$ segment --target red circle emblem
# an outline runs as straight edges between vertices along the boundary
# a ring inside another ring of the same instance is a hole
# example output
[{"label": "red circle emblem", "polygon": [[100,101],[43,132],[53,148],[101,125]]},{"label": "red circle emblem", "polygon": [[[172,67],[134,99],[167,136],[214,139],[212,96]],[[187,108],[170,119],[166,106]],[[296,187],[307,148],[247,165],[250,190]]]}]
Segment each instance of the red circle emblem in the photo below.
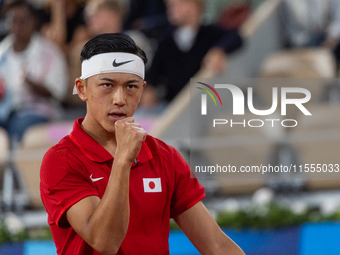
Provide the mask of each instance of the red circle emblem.
[{"label": "red circle emblem", "polygon": [[154,189],[156,185],[155,184],[153,181],[150,181],[149,184],[150,189]]}]

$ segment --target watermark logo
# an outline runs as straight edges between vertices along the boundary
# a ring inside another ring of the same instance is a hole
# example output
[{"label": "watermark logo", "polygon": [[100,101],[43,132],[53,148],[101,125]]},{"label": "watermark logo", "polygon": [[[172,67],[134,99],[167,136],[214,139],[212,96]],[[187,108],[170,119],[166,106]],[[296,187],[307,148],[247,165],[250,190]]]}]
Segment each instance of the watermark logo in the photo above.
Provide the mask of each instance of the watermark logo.
[{"label": "watermark logo", "polygon": [[[254,107],[253,88],[248,86],[247,91],[247,104],[245,104],[245,96],[242,90],[237,86],[230,84],[215,84],[214,87],[202,82],[195,82],[202,85],[203,85],[212,91],[216,95],[220,102],[221,106],[223,106],[220,96],[215,89],[228,89],[232,96],[233,102],[232,111],[233,115],[245,115],[245,108],[247,107],[250,113],[259,116],[267,116],[273,114],[277,110],[280,99],[281,116],[287,115],[287,105],[294,105],[305,115],[312,115],[307,109],[304,104],[310,101],[311,97],[311,94],[309,90],[305,88],[293,87],[283,87],[279,88],[275,87],[272,88],[272,103],[269,109],[257,109]],[[198,89],[203,90],[206,94],[201,94],[201,115],[207,115],[207,94],[212,98],[217,107],[217,103],[212,93],[208,89],[197,87]],[[254,119],[249,121],[250,122],[249,126],[254,127],[262,127],[265,122],[260,119]],[[231,119],[230,121],[223,119],[214,119],[213,127],[219,124],[233,123]],[[284,123],[288,121],[295,123],[289,127],[295,127],[298,121],[291,119],[287,120],[283,120],[283,126],[287,126]],[[279,119],[267,119],[264,121],[269,121],[274,127],[274,121],[279,121]],[[299,95],[299,98],[290,98],[290,94]],[[252,125],[253,122],[259,122],[259,125]],[[240,124],[245,124],[242,126],[246,126],[246,120]],[[280,88],[280,98],[278,91]]]},{"label": "watermark logo", "polygon": [[[215,104],[216,107],[217,105],[216,101],[215,99],[211,92],[208,90],[200,87],[196,87],[201,90],[202,90],[207,93],[207,94],[203,94],[201,96],[201,115],[207,115],[207,95],[208,93],[213,100]],[[223,105],[221,99],[219,95],[215,89],[211,86],[207,84],[201,82],[197,82],[197,83],[205,86],[211,90],[213,92],[214,92],[218,99],[222,107]]]},{"label": "watermark logo", "polygon": [[[286,108],[288,104],[293,104],[297,106],[301,111],[304,115],[313,115],[302,105],[307,102],[311,99],[311,95],[310,91],[304,88],[282,87],[281,90],[281,115],[286,115]],[[227,89],[231,92],[233,99],[233,115],[244,115],[245,109],[245,98],[243,93],[241,89],[234,85],[228,84],[215,84],[215,88]],[[254,114],[260,116],[269,115],[275,112],[277,108],[278,104],[278,88],[274,87],[272,91],[272,105],[270,109],[264,110],[259,110],[254,108],[253,101],[253,88],[248,86],[247,91],[248,97],[247,103],[249,111]],[[201,115],[207,115],[207,100],[206,94],[202,94],[201,101]],[[304,98],[294,99],[288,99],[286,95],[290,93],[299,93],[304,95]],[[217,96],[222,106],[222,102],[219,95],[215,89],[210,85],[199,82],[197,82],[210,88]],[[217,106],[216,101],[212,94],[208,90],[201,88],[197,87],[210,95],[214,101]]]}]

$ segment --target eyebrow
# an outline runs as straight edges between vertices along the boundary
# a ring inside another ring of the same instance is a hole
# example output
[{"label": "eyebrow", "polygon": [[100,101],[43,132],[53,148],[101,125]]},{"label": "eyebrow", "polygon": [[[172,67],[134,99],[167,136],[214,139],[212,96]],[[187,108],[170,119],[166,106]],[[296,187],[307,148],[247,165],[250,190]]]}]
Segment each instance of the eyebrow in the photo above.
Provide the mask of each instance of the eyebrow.
[{"label": "eyebrow", "polygon": [[106,78],[101,78],[100,80],[110,81],[111,82],[115,82],[115,80],[114,79]]},{"label": "eyebrow", "polygon": [[[104,77],[104,78],[99,79],[102,80],[112,82],[116,82],[116,80]],[[138,82],[138,80],[136,79],[130,79],[132,80],[128,80],[127,83],[131,83]]]}]

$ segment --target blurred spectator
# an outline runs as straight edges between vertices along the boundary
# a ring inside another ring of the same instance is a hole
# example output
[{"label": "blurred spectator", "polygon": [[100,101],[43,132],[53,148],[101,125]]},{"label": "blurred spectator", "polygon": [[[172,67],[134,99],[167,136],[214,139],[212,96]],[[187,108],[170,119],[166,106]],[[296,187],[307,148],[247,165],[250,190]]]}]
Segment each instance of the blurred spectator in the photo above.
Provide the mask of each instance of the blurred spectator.
[{"label": "blurred spectator", "polygon": [[239,23],[242,19],[242,16],[247,15],[249,11],[255,10],[257,7],[267,0],[215,0],[213,1],[206,1],[204,13],[204,20],[208,23],[218,23],[219,21],[223,21],[223,19],[228,19],[231,17],[222,17],[227,14],[224,12],[231,12],[232,16],[235,16],[237,14],[237,21],[227,20],[234,23],[235,22]]},{"label": "blurred spectator", "polygon": [[86,36],[85,22],[84,21],[83,14],[84,4],[85,0],[48,0],[48,4],[50,8],[51,14],[50,12],[51,17],[49,22],[42,27],[41,32],[44,37],[50,40],[60,47],[67,55],[72,47],[82,41],[85,40]]},{"label": "blurred spectator", "polygon": [[236,0],[217,0],[215,1],[206,1],[204,11],[204,18],[205,22],[209,24],[213,23],[217,23],[221,14],[222,11],[233,2]]},{"label": "blurred spectator", "polygon": [[126,16],[129,10],[129,5],[127,1],[119,0],[89,0],[86,6],[85,11],[85,15],[87,30],[90,37],[93,37],[100,34],[105,33],[116,33],[121,31],[123,27],[123,23]]},{"label": "blurred spectator", "polygon": [[227,29],[238,29],[246,20],[249,16],[251,12],[251,6],[250,1],[242,0],[234,0],[233,2],[224,7],[220,15],[218,23],[221,27],[223,27]]},{"label": "blurred spectator", "polygon": [[340,0],[285,0],[283,8],[283,22],[286,33],[286,42],[289,47],[314,47],[319,46],[326,47],[334,51],[338,64],[340,59],[340,47],[339,43],[340,35]]},{"label": "blurred spectator", "polygon": [[126,30],[136,30],[141,31],[145,34],[150,38],[154,39],[158,42],[163,39],[168,35],[170,25],[169,24],[166,13],[166,8],[164,0],[130,0],[130,10],[126,19],[124,26]]},{"label": "blurred spectator", "polygon": [[20,141],[25,130],[32,125],[50,120],[58,114],[57,102],[63,99],[67,83],[67,75],[66,62],[61,51],[54,45],[50,42],[42,38],[40,34],[36,31],[37,25],[37,20],[35,15],[35,11],[29,4],[22,1],[12,1],[9,5],[6,14],[6,21],[9,27],[9,34],[0,44],[0,125],[4,127],[8,131],[11,142]]},{"label": "blurred spectator", "polygon": [[[147,76],[147,83],[156,86],[161,84],[165,86],[165,100],[171,101],[178,93],[200,69],[202,65],[218,73],[224,72],[226,68],[226,63],[227,55],[239,48],[242,42],[241,38],[235,30],[226,30],[214,25],[202,25],[202,15],[204,7],[204,0],[168,0],[167,12],[169,20],[174,27],[172,35],[160,43]],[[144,94],[153,93],[154,90],[145,88]]]},{"label": "blurred spectator", "polygon": [[[129,12],[129,3],[125,0],[89,0],[85,10],[86,23],[87,27],[88,35],[88,39],[103,33],[117,33],[123,31],[123,26],[125,20]],[[143,33],[138,30],[130,29],[132,30],[125,30],[124,32],[128,34],[137,44],[140,47],[147,53],[148,59],[152,59],[152,48],[148,39]]]},{"label": "blurred spectator", "polygon": [[[85,18],[87,27],[86,28],[87,35],[85,40],[79,43],[74,47],[72,49],[70,53],[69,64],[70,75],[69,88],[69,102],[72,104],[84,104],[78,97],[73,97],[71,92],[73,89],[75,79],[80,76],[81,64],[79,56],[84,45],[88,40],[97,35],[104,33],[113,33],[122,32],[124,20],[129,10],[129,5],[127,1],[123,0],[89,0],[85,8]],[[138,31],[129,30],[131,31],[125,31],[136,43],[140,47],[145,51],[150,60],[152,57],[152,49],[150,46],[150,42],[145,35]]]}]

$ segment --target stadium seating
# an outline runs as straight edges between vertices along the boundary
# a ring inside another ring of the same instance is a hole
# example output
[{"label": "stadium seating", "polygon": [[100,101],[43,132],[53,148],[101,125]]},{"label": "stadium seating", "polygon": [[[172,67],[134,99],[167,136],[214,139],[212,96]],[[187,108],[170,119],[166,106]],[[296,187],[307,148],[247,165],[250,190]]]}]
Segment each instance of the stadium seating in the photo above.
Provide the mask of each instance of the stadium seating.
[{"label": "stadium seating", "polygon": [[302,165],[307,164],[320,164],[326,172],[321,174],[309,173],[304,174],[309,178],[307,184],[307,188],[311,190],[318,189],[331,189],[340,188],[340,180],[338,177],[339,173],[326,171],[326,167],[330,170],[330,164],[334,165],[339,163],[340,137],[340,121],[338,117],[340,110],[340,102],[337,104],[318,104],[310,106],[309,109],[313,116],[306,116],[301,114],[299,118],[298,117],[299,124],[291,135],[291,143],[298,151]]},{"label": "stadium seating", "polygon": [[29,195],[31,205],[35,208],[42,208],[43,206],[40,197],[39,184],[40,186],[40,177],[39,175],[41,162],[44,155],[48,149],[60,141],[65,136],[69,134],[72,130],[73,122],[62,122],[58,123],[52,123],[36,125],[27,130],[24,136],[22,143],[15,153],[15,158],[14,162],[17,169],[23,178],[25,187]]},{"label": "stadium seating", "polygon": [[[309,102],[304,105],[313,116],[305,116],[296,106],[290,106],[287,110],[287,118],[292,118],[298,120],[298,126],[293,129],[287,129],[286,141],[296,152],[300,164],[313,164],[336,163],[337,158],[336,153],[339,149],[339,139],[336,133],[339,133],[340,128],[337,116],[340,110],[338,105],[330,104],[329,88],[334,86],[336,71],[335,62],[331,52],[329,50],[320,48],[313,48],[309,49],[304,49],[286,50],[275,53],[268,57],[264,63],[259,78],[274,78],[272,79],[262,79],[256,88],[256,93],[261,96],[262,103],[268,107],[271,103],[271,95],[272,87],[296,87],[305,88],[310,91],[312,96]],[[303,173],[304,177],[307,178],[306,185],[306,189],[331,189],[340,187],[340,181],[332,176],[328,175],[328,179],[316,178],[316,174],[310,174]]]},{"label": "stadium seating", "polygon": [[334,78],[336,74],[336,66],[335,61],[332,55],[331,51],[323,48],[306,48],[308,49],[303,49],[283,50],[275,53],[266,58],[262,67],[260,75],[261,78],[267,77],[278,78]]}]

